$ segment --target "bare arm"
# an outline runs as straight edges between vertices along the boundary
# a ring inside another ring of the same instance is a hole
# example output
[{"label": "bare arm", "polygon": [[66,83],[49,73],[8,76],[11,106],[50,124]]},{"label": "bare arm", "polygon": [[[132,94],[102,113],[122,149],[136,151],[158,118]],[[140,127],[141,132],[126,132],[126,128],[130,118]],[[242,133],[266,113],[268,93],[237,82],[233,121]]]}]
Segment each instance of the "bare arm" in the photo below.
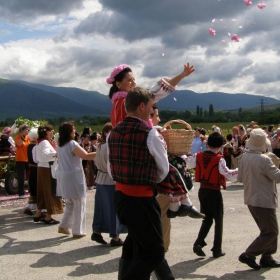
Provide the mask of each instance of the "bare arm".
[{"label": "bare arm", "polygon": [[181,73],[170,79],[168,80],[167,78],[166,80],[169,84],[175,87],[176,86],[177,86],[182,79],[188,76],[195,71],[195,69],[193,65],[190,66],[189,63],[188,63],[184,65],[184,69]]},{"label": "bare arm", "polygon": [[87,153],[81,146],[77,145],[75,149],[71,152],[75,155],[84,160],[94,160],[96,155],[96,152]]}]

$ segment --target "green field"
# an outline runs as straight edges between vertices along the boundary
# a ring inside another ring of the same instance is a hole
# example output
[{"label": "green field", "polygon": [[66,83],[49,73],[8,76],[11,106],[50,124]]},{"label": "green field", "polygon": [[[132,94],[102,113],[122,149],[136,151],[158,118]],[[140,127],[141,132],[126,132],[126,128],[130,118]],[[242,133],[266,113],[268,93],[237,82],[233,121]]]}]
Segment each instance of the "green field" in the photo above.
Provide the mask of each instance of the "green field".
[{"label": "green field", "polygon": [[[216,126],[220,127],[221,130],[223,135],[227,135],[227,134],[231,133],[231,131],[232,127],[238,125],[238,123],[231,122],[229,123],[215,123]],[[207,134],[211,133],[213,124],[211,123],[188,123],[192,126],[193,130],[196,127],[204,128],[207,130]],[[94,131],[92,132],[101,132],[103,125],[93,125],[89,127]],[[85,125],[79,125],[75,124],[76,130],[81,134]],[[184,128],[184,125],[180,124],[173,124],[171,125],[173,129]],[[54,126],[54,131],[57,132],[58,132],[58,126]],[[247,123],[241,123],[245,126],[246,126]],[[3,127],[1,127],[0,130],[1,132],[3,129]],[[279,124],[275,124],[276,129],[278,125]],[[159,124],[162,125],[164,125],[164,123]]]}]

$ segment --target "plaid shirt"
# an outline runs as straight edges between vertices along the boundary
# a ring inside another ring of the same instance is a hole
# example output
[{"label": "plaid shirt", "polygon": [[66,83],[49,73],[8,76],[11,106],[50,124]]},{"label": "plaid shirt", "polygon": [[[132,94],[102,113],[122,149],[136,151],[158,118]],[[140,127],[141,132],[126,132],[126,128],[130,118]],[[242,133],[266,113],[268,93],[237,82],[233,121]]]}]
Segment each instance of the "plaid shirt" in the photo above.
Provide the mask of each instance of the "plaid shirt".
[{"label": "plaid shirt", "polygon": [[147,139],[149,132],[151,129],[139,119],[130,117],[126,117],[122,122],[118,124],[111,132],[108,140],[109,152],[109,160],[111,164],[111,173],[114,181],[126,184],[151,186],[156,187],[156,182],[157,172],[156,163],[147,146]]}]

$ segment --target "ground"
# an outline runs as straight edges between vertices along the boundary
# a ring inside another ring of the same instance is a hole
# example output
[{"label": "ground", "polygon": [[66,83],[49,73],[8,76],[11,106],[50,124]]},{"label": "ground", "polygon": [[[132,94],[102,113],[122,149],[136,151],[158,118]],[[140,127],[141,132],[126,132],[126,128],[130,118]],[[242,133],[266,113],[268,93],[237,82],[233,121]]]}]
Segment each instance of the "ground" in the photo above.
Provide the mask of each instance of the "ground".
[{"label": "ground", "polygon": [[[26,279],[30,280],[61,279],[68,279],[80,277],[84,279],[117,279],[118,262],[121,254],[121,248],[112,248],[108,245],[100,245],[90,240],[94,203],[95,190],[89,190],[87,200],[87,237],[80,239],[75,239],[57,233],[58,225],[34,224],[32,218],[21,213],[23,207],[28,201],[15,199],[2,201],[0,196],[0,279]],[[206,258],[199,258],[191,250],[202,220],[194,220],[190,218],[180,218],[172,219],[172,229],[171,244],[169,250],[166,254],[166,258],[176,279],[214,280],[219,279],[227,280],[236,279],[245,279],[260,280],[264,279],[279,280],[280,269],[262,269],[255,271],[238,261],[238,257],[247,247],[259,233],[257,227],[243,202],[243,186],[239,183],[229,183],[228,189],[223,191],[224,203],[224,228],[223,249],[227,255],[218,259],[213,258],[210,250],[213,242],[213,228],[209,234],[206,241],[209,245],[205,247]],[[199,204],[197,196],[198,184],[195,182],[195,189],[191,194],[191,198],[195,206],[199,209]],[[275,255],[275,259],[280,260],[280,255],[278,251]],[[104,239],[110,241],[108,234],[104,234]],[[0,188],[0,195],[4,194],[4,190]],[[59,220],[62,216],[58,215],[54,217]],[[150,279],[156,279],[153,274]],[[121,238],[125,238],[124,234]]]}]

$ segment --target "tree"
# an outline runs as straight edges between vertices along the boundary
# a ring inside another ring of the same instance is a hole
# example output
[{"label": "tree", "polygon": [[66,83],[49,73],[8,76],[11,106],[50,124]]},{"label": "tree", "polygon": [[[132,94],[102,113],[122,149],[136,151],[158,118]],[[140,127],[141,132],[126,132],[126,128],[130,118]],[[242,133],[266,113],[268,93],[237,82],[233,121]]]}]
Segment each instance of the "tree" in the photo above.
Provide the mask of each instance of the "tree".
[{"label": "tree", "polygon": [[213,117],[214,115],[214,108],[212,104],[210,104],[209,107],[209,117]]},{"label": "tree", "polygon": [[196,115],[199,116],[200,110],[199,104],[198,106],[197,104],[196,111]]},{"label": "tree", "polygon": [[202,118],[203,114],[203,109],[204,108],[200,107],[199,116],[201,116]]}]

